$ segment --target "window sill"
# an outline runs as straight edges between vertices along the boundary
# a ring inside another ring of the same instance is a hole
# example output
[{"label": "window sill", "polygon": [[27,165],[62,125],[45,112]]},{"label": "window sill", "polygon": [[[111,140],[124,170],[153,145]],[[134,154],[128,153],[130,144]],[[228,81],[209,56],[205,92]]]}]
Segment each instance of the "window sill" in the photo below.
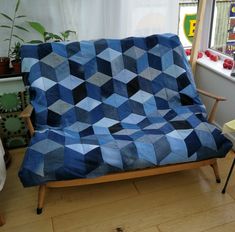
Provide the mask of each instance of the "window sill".
[{"label": "window sill", "polygon": [[231,70],[225,69],[223,67],[223,62],[224,61],[220,60],[216,62],[212,61],[204,54],[203,53],[203,57],[197,60],[197,64],[198,64],[212,71],[229,80],[235,83],[235,77],[233,77],[229,74],[231,74]]}]

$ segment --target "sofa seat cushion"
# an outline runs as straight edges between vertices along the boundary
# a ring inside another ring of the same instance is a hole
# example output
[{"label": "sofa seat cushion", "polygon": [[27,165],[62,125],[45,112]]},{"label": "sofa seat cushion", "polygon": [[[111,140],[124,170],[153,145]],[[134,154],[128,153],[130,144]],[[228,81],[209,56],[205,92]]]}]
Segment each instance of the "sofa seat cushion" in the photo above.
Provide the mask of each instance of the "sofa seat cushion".
[{"label": "sofa seat cushion", "polygon": [[226,139],[216,127],[208,123],[204,116],[204,112],[196,104],[189,107],[182,106],[167,110],[157,110],[145,117],[133,113],[121,121],[115,120],[108,118],[103,118],[94,124],[76,122],[68,127],[61,129],[48,128],[37,131],[32,139],[19,174],[24,186],[38,185],[50,181],[71,179],[78,178],[91,178],[100,176],[111,173],[129,170],[133,170],[170,164],[195,161],[217,157],[224,157],[231,147],[231,143]]}]

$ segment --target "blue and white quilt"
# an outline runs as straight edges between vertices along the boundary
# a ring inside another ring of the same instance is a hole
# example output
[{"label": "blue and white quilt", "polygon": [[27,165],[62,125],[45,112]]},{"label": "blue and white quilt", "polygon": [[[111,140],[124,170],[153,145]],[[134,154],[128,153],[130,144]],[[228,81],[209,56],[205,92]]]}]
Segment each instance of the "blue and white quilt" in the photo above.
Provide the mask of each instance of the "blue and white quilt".
[{"label": "blue and white quilt", "polygon": [[21,52],[23,63],[22,70],[28,73],[28,80],[30,85],[31,103],[35,110],[35,120],[36,132],[32,138],[24,159],[19,175],[24,186],[33,186],[51,181],[65,180],[77,178],[93,178],[110,173],[127,171],[177,163],[197,161],[217,157],[224,157],[232,146],[231,142],[224,137],[218,129],[207,121],[205,108],[200,99],[196,90],[190,67],[183,49],[178,37],[172,34],[163,34],[146,37],[133,37],[120,40],[112,39],[102,39],[94,41],[68,42],[54,42],[35,45],[23,45]]}]

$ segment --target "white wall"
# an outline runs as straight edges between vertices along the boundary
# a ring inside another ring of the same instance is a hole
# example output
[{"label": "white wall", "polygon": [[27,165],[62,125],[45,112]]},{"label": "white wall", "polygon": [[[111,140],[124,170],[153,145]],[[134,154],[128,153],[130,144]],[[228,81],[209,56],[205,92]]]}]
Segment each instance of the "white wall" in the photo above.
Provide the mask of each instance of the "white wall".
[{"label": "white wall", "polygon": [[[216,116],[215,122],[218,126],[222,127],[224,123],[225,123],[231,120],[235,119],[235,82],[232,81],[222,76],[221,76],[215,72],[210,70],[203,66],[197,63],[195,79],[198,88],[200,88],[208,91],[217,95],[223,96],[227,98],[227,101],[223,102],[220,103],[218,109]],[[208,110],[209,109],[210,109],[214,101],[205,97],[202,97],[202,99]],[[233,140],[235,140],[235,138],[233,135]]]}]

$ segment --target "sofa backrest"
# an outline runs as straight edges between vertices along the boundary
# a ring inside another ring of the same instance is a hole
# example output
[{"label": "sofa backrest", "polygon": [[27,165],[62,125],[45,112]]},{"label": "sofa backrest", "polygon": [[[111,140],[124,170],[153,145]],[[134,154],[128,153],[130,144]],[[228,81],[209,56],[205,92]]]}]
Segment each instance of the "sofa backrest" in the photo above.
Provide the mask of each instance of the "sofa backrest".
[{"label": "sofa backrest", "polygon": [[157,110],[162,110],[185,105],[201,104],[195,86],[188,61],[183,48],[177,35],[171,34],[162,34],[145,37],[132,37],[120,40],[118,39],[102,39],[94,41],[68,42],[54,42],[35,45],[24,45],[21,50],[22,60],[22,71],[28,73],[28,79],[30,86],[31,98],[31,102],[34,107],[36,115],[36,126],[42,126],[63,127],[68,126],[77,121],[92,124],[102,120],[104,117],[112,120],[123,121],[129,114],[148,115]]}]

